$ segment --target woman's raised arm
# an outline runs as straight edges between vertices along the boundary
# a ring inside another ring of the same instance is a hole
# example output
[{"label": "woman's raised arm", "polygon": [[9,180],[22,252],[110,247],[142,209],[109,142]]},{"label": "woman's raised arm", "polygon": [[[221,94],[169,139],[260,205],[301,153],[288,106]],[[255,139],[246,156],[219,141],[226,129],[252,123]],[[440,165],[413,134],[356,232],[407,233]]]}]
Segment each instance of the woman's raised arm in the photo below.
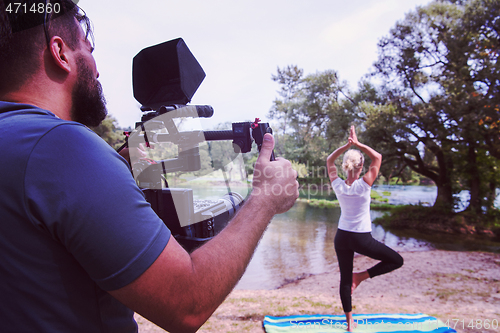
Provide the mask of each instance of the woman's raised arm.
[{"label": "woman's raised arm", "polygon": [[355,146],[368,155],[371,161],[369,169],[363,177],[364,181],[369,185],[372,186],[378,175],[380,168],[382,160],[382,155],[376,151],[372,148],[366,145],[359,142],[356,135],[354,126],[351,126],[350,136],[349,139],[349,143]]},{"label": "woman's raised arm", "polygon": [[352,143],[348,142],[344,146],[340,147],[327,157],[327,168],[330,181],[330,183],[334,181],[338,176],[338,172],[337,168],[335,164],[335,160],[343,153],[350,148],[351,144]]}]

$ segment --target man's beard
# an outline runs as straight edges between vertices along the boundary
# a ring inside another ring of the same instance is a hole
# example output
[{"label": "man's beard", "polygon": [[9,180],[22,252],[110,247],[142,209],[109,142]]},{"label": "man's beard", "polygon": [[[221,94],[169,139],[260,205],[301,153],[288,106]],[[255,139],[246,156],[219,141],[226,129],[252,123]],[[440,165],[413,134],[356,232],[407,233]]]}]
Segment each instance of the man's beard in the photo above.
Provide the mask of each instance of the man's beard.
[{"label": "man's beard", "polygon": [[79,58],[77,61],[77,66],[78,78],[72,94],[72,102],[71,119],[90,127],[96,127],[104,120],[107,114],[106,101],[102,91],[102,87],[99,81],[95,77],[83,58]]}]

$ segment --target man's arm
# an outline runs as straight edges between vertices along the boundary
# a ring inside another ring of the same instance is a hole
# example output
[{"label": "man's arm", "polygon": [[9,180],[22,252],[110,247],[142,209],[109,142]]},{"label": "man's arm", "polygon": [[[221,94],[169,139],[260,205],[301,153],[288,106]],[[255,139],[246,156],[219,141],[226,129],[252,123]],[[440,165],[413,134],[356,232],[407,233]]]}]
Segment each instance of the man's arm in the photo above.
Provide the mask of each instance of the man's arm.
[{"label": "man's arm", "polygon": [[273,216],[286,211],[293,205],[298,195],[298,184],[296,180],[296,172],[292,170],[290,161],[281,159],[271,162],[269,161],[274,144],[274,138],[266,133],[260,155],[255,165],[253,191],[248,200],[223,231],[190,255],[172,237],[156,261],[137,280],[122,288],[109,293],[133,310],[170,332],[194,332],[204,323],[224,300],[242,276],[264,231]]}]

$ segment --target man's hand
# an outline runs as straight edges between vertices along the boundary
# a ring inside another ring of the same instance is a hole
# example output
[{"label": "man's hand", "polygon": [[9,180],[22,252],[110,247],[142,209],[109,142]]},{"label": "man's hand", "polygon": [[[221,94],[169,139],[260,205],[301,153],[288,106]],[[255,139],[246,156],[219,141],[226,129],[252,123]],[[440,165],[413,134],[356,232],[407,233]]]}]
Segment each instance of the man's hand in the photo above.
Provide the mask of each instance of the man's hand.
[{"label": "man's hand", "polygon": [[260,154],[255,165],[253,183],[252,197],[258,199],[264,209],[269,209],[273,215],[283,213],[287,211],[292,207],[299,195],[297,177],[297,172],[293,170],[290,162],[286,159],[278,158],[274,161],[269,161],[274,147],[274,137],[270,134],[265,134]]},{"label": "man's hand", "polygon": [[[144,145],[141,142],[137,148],[125,148],[121,149],[118,153],[132,166],[132,162],[136,162],[140,159],[145,158],[149,155],[148,154]],[[154,145],[150,143],[149,148],[150,149],[154,149]]]}]

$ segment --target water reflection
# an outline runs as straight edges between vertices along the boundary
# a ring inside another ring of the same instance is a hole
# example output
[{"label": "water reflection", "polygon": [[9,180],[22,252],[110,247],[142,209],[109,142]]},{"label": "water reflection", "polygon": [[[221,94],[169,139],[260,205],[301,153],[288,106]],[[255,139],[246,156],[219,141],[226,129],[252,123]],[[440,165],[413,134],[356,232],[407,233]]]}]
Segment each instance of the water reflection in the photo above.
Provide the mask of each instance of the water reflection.
[{"label": "water reflection", "polygon": [[[318,274],[330,271],[337,267],[337,259],[335,253],[333,241],[337,230],[337,222],[340,216],[340,208],[334,209],[326,209],[310,207],[303,203],[298,203],[287,213],[275,216],[259,245],[253,258],[245,273],[236,288],[241,289],[273,289],[281,285],[288,280],[293,280],[303,275]],[[399,251],[410,250],[427,250],[432,247],[426,242],[410,238],[401,238],[385,230],[380,226],[373,225],[373,234],[376,239],[383,242]],[[382,215],[382,212],[372,211],[372,219]]]},{"label": "water reflection", "polygon": [[392,248],[398,251],[424,251],[434,249],[434,246],[430,242],[423,240],[410,237],[403,237],[400,235],[396,235],[391,232],[386,230],[380,225],[376,225],[372,224],[372,234],[374,238]]},{"label": "water reflection", "polygon": [[[435,202],[437,195],[437,186],[423,186],[401,185],[374,185],[372,189],[388,199],[390,204],[399,205],[415,205],[432,206]],[[464,190],[454,195],[456,202],[455,212],[459,212],[462,211],[468,207],[470,198],[470,194],[468,190]],[[496,190],[496,198],[494,204],[495,207],[500,208],[500,188]]]},{"label": "water reflection", "polygon": [[437,192],[437,186],[424,186],[390,185],[374,185],[373,189],[383,196],[389,199],[389,204],[400,205],[417,205],[432,206],[436,200]]}]

